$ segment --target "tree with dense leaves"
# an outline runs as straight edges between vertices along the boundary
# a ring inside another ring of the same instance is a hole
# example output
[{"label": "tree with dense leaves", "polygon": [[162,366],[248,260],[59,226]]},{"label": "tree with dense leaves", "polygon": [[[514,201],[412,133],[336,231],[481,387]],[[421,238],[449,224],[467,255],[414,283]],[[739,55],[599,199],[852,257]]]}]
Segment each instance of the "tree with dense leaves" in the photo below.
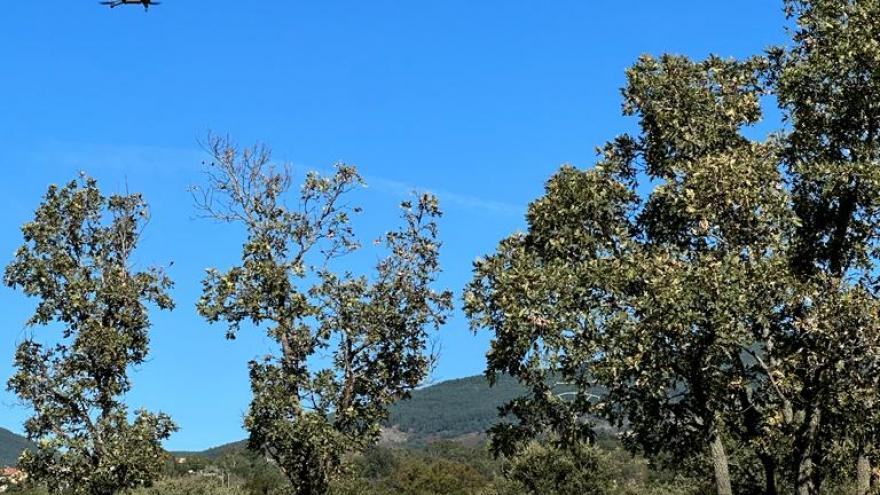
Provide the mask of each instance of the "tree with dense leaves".
[{"label": "tree with dense leaves", "polygon": [[[833,410],[836,402],[827,398],[833,393],[849,393],[851,385],[867,383],[863,376],[875,367],[878,325],[873,316],[876,297],[877,240],[880,227],[880,19],[880,1],[787,0],[786,12],[795,22],[793,46],[771,50],[772,69],[769,81],[791,128],[785,135],[783,161],[791,176],[791,187],[799,223],[792,254],[794,276],[801,283],[813,287],[811,295],[794,307],[802,323],[801,332],[792,333],[783,344],[802,359],[791,360],[772,369],[791,388],[781,395],[789,411],[787,423],[796,429],[795,469],[799,494],[815,493],[821,483],[821,473],[814,465],[824,457],[827,443],[820,440],[823,430],[849,431],[853,423],[835,424],[834,419],[852,419]],[[857,448],[864,451],[869,445],[864,437]],[[869,465],[864,452],[858,465]],[[831,321],[823,321],[806,315],[824,316]]]},{"label": "tree with dense leaves", "polygon": [[[837,438],[849,432],[864,490],[870,445],[876,441],[876,368],[880,361],[880,315],[877,311],[877,248],[880,214],[880,1],[786,1],[787,14],[796,22],[793,45],[742,62],[711,57],[698,63],[679,56],[645,57],[627,72],[624,112],[639,117],[640,134],[621,136],[603,148],[601,162],[590,171],[565,167],[548,182],[545,196],[530,206],[528,232],[503,241],[495,254],[476,262],[475,277],[466,293],[466,308],[475,329],[488,328],[495,332],[486,373],[509,373],[530,387],[531,394],[509,404],[503,411],[518,420],[494,428],[495,444],[514,447],[550,428],[566,443],[590,435],[589,415],[604,415],[627,427],[630,444],[650,455],[704,453],[711,457],[718,494],[732,493],[726,445],[753,450],[764,468],[765,493],[775,494],[782,483],[800,495],[816,494],[828,472],[826,465]],[[761,100],[767,93],[776,97],[791,127],[761,142],[747,137],[743,129],[761,119]]]},{"label": "tree with dense leaves", "polygon": [[131,259],[148,216],[147,206],[140,194],[102,196],[94,179],[85,177],[62,186],[51,186],[33,220],[21,227],[25,242],[5,271],[5,284],[40,300],[27,326],[61,331],[47,344],[30,337],[20,344],[15,356],[16,372],[9,381],[9,388],[35,411],[25,424],[26,435],[37,444],[35,450],[24,452],[19,463],[31,479],[67,493],[90,495],[111,495],[130,488],[148,484],[162,472],[165,453],[160,444],[177,428],[167,415],[138,411],[132,421],[122,396],[132,388],[128,368],[144,363],[149,351],[149,304],[169,310],[174,304],[167,293],[172,283],[160,268],[134,271]]},{"label": "tree with dense leaves", "polygon": [[210,322],[226,322],[230,339],[244,322],[267,326],[268,335],[278,344],[279,353],[249,363],[253,397],[245,422],[251,447],[268,455],[288,477],[296,494],[323,494],[341,471],[345,455],[375,443],[390,405],[406,396],[427,378],[432,362],[430,331],[442,325],[451,306],[451,293],[433,290],[440,269],[436,219],[441,215],[436,198],[426,193],[414,202],[402,203],[403,226],[379,241],[389,252],[369,277],[334,271],[332,262],[360,247],[349,222],[352,213],[360,211],[347,203],[347,194],[362,182],[354,167],[339,164],[328,178],[310,172],[299,191],[297,208],[286,206],[292,178],[288,169],[273,167],[267,148],[255,147],[240,151],[227,139],[211,137],[208,146],[215,161],[208,170],[209,185],[196,193],[199,205],[211,217],[243,224],[248,236],[243,248],[241,264],[224,272],[211,269],[203,283],[204,292],[197,309]]},{"label": "tree with dense leaves", "polygon": [[[755,330],[739,318],[764,303],[755,287],[757,274],[772,273],[779,261],[770,254],[785,229],[787,208],[772,145],[751,144],[739,133],[742,126],[757,119],[759,60],[739,64],[714,58],[697,64],[680,57],[644,58],[628,73],[627,110],[641,116],[643,135],[622,137],[605,148],[603,163],[588,172],[565,167],[547,184],[546,195],[529,207],[529,233],[506,240],[496,254],[476,264],[476,277],[466,293],[466,308],[476,328],[491,327],[496,335],[489,356],[489,373],[510,373],[532,387],[532,397],[513,402],[506,410],[520,421],[495,428],[495,441],[513,445],[550,427],[567,443],[590,437],[589,414],[606,414],[629,423],[631,441],[652,456],[668,450],[688,456],[696,443],[712,454],[719,494],[732,492],[722,437],[726,434],[726,418],[738,411],[730,385],[749,379],[737,362]],[[643,203],[636,192],[638,172],[659,184]],[[597,404],[595,388],[604,389],[605,402]],[[557,393],[559,386],[575,386],[575,392]],[[675,128],[686,121],[687,133]]]}]

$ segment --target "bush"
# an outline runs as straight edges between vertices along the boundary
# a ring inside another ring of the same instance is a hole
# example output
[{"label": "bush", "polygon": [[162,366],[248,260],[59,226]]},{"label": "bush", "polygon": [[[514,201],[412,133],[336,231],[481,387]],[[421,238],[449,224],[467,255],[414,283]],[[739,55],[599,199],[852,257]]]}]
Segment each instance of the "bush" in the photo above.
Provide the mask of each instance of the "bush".
[{"label": "bush", "polygon": [[505,490],[514,489],[512,493],[542,495],[596,495],[608,493],[610,485],[610,474],[604,457],[596,448],[583,444],[567,449],[560,449],[532,442],[520,455],[513,458],[505,470],[505,476],[508,481]]},{"label": "bush", "polygon": [[20,485],[10,485],[3,495],[48,495],[48,490],[44,487],[39,486],[29,483],[25,483]]},{"label": "bush", "polygon": [[194,476],[189,477],[168,479],[160,481],[150,487],[146,487],[130,491],[127,495],[248,495],[248,492],[242,488],[237,486],[226,486],[218,479],[208,477]]}]

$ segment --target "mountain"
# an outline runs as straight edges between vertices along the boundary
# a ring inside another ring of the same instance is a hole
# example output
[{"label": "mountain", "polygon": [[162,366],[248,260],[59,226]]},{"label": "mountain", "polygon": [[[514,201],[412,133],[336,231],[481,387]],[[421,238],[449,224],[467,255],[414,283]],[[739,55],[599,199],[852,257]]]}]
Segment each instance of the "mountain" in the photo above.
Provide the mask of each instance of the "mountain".
[{"label": "mountain", "polygon": [[436,439],[461,439],[465,437],[482,436],[486,430],[499,421],[498,407],[523,394],[525,390],[512,377],[502,375],[492,387],[484,376],[480,375],[440,383],[414,391],[410,399],[395,404],[391,410],[388,427],[394,432],[403,434],[407,443],[419,443]]},{"label": "mountain", "polygon": [[[414,391],[410,399],[397,403],[391,408],[389,420],[383,431],[382,443],[395,444],[420,445],[436,439],[452,439],[464,441],[472,441],[480,439],[488,428],[498,421],[498,407],[523,393],[524,389],[511,377],[503,376],[491,387],[483,375],[441,382]],[[174,452],[176,457],[201,456],[214,459],[229,451],[244,448],[247,441],[239,441],[199,452]]]},{"label": "mountain", "polygon": [[[511,377],[503,376],[491,388],[485,377],[481,375],[441,382],[414,391],[410,399],[398,403],[391,408],[389,420],[383,432],[383,442],[395,444],[420,445],[436,439],[452,439],[466,441],[480,439],[486,430],[498,421],[498,407],[523,393],[524,389]],[[20,452],[31,444],[23,438],[0,428],[0,464],[14,464]],[[173,452],[176,457],[199,456],[214,459],[231,450],[237,450],[245,447],[246,441],[240,441],[197,452]]]},{"label": "mountain", "polygon": [[24,437],[16,434],[6,429],[0,428],[0,467],[5,466],[12,466],[16,465],[18,458],[23,451],[30,448],[34,445]]},{"label": "mountain", "polygon": [[216,459],[229,452],[246,449],[247,444],[247,440],[241,440],[211,448],[203,451],[176,451],[171,453],[174,457],[181,458],[197,456],[212,459]]}]

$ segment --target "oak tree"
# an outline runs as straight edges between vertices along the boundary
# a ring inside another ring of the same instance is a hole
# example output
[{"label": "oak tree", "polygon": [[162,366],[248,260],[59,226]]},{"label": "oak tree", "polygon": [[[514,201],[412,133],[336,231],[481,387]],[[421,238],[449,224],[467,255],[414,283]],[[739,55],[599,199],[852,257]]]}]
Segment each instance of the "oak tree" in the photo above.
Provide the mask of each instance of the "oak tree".
[{"label": "oak tree", "polygon": [[[475,329],[490,328],[495,335],[488,357],[487,374],[509,373],[530,387],[530,394],[504,408],[517,421],[495,427],[495,442],[509,447],[551,428],[562,438],[590,436],[590,415],[603,415],[626,427],[631,445],[650,454],[697,452],[711,456],[718,494],[732,493],[726,447],[749,449],[761,460],[767,494],[775,494],[781,484],[803,495],[817,493],[829,471],[826,465],[836,442],[848,432],[863,481],[873,441],[880,323],[877,317],[877,241],[880,230],[880,176],[878,138],[880,126],[880,4],[875,1],[786,1],[786,12],[795,23],[793,44],[741,62],[713,57],[698,63],[681,56],[644,57],[627,72],[623,113],[639,117],[639,134],[621,136],[603,147],[598,166],[582,171],[566,166],[548,182],[545,196],[530,206],[528,231],[503,241],[495,254],[475,263],[475,277],[466,294],[466,307]],[[762,98],[775,96],[789,125],[762,141],[749,136],[745,128],[760,121]]]},{"label": "oak tree", "polygon": [[308,174],[297,195],[291,193],[292,173],[285,167],[274,167],[268,149],[260,146],[239,150],[227,139],[211,137],[208,146],[214,160],[208,171],[208,186],[196,192],[198,203],[209,216],[241,224],[247,232],[240,264],[223,272],[210,269],[197,310],[210,322],[224,322],[232,339],[246,321],[264,328],[278,346],[278,353],[249,363],[253,397],[245,422],[251,447],[269,456],[287,476],[296,494],[325,494],[331,481],[340,474],[345,456],[375,443],[390,405],[406,396],[427,378],[432,362],[430,331],[441,327],[451,306],[451,294],[433,289],[439,272],[439,248],[436,220],[441,214],[436,198],[428,194],[402,204],[402,226],[377,241],[387,252],[371,274],[360,275],[336,268],[339,258],[355,251],[360,245],[351,226],[351,216],[360,210],[349,205],[349,193],[363,182],[354,167],[338,164],[333,175]]},{"label": "oak tree", "polygon": [[39,340],[31,335],[20,344],[15,356],[16,371],[9,381],[9,387],[35,414],[24,423],[27,436],[37,444],[34,450],[23,453],[19,463],[33,480],[49,485],[50,489],[85,495],[110,495],[129,488],[148,484],[160,475],[165,455],[160,443],[177,429],[169,416],[140,410],[132,416],[122,398],[131,388],[129,369],[145,362],[149,349],[149,305],[172,310],[173,303],[167,292],[173,283],[160,268],[135,269],[132,258],[149,215],[147,206],[140,194],[102,196],[94,179],[84,177],[62,186],[51,185],[33,220],[22,226],[24,242],[6,268],[4,283],[40,300],[26,325],[41,328],[48,338]]}]

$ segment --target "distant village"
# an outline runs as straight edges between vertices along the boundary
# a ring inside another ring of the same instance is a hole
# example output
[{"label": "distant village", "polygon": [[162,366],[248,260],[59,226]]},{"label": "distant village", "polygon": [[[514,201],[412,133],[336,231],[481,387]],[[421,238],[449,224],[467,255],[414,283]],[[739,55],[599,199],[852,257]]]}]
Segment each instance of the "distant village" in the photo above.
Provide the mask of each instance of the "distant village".
[{"label": "distant village", "polygon": [[0,470],[0,493],[6,492],[11,486],[20,484],[26,480],[27,476],[25,472],[19,469],[12,467],[5,467]]},{"label": "distant village", "polygon": [[[185,466],[190,463],[187,457],[179,457],[174,459],[174,464],[185,467],[183,473],[186,475],[205,478],[214,478],[222,483],[229,484],[229,475],[220,469],[213,466],[204,466],[200,464],[191,469],[186,469]],[[27,479],[27,475],[23,470],[13,467],[0,467],[0,493],[5,493],[12,487],[24,483]]]}]

